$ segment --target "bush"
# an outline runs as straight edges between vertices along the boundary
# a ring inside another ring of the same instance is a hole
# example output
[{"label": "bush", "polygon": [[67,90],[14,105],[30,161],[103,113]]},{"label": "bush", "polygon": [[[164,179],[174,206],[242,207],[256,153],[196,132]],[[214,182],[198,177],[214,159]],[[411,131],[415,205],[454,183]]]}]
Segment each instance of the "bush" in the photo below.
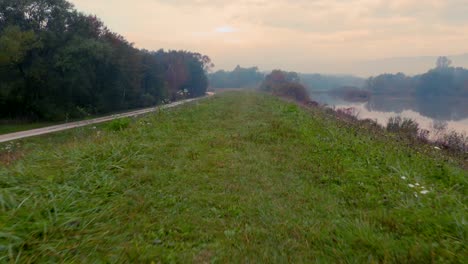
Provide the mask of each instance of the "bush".
[{"label": "bush", "polygon": [[152,95],[148,93],[147,93],[143,95],[142,95],[141,99],[143,108],[144,107],[149,107],[153,106],[157,104],[157,99]]},{"label": "bush", "polygon": [[409,118],[402,118],[398,116],[399,117],[391,117],[388,121],[386,128],[389,132],[397,133],[405,135],[409,137],[415,138],[419,136],[420,129],[419,128],[419,124],[415,121]]},{"label": "bush", "polygon": [[287,84],[282,84],[278,85],[273,88],[273,93],[274,95],[286,97],[294,100],[300,102],[305,102],[303,103],[310,101],[310,99],[307,91],[304,86],[298,83],[285,83]]},{"label": "bush", "polygon": [[132,121],[128,118],[122,118],[120,119],[116,119],[111,121],[106,125],[106,129],[110,131],[121,131],[129,127],[131,122]]},{"label": "bush", "polygon": [[260,90],[272,93],[277,96],[286,97],[302,103],[306,103],[310,101],[309,95],[306,88],[299,82],[299,78],[297,73],[291,72],[287,72],[279,70],[275,70],[264,78],[265,79],[260,87]]},{"label": "bush", "polygon": [[349,107],[351,108],[340,108],[336,110],[337,117],[338,116],[346,118],[349,118],[354,120],[358,120],[359,118],[359,112],[353,107]]},{"label": "bush", "polygon": [[453,131],[446,134],[445,134],[438,139],[436,140],[436,144],[445,148],[451,150],[464,153],[468,152],[468,137],[464,134],[458,133],[454,131]]},{"label": "bush", "polygon": [[363,125],[370,127],[382,128],[380,124],[379,124],[377,120],[375,120],[367,118],[367,119],[360,120],[360,123]]}]

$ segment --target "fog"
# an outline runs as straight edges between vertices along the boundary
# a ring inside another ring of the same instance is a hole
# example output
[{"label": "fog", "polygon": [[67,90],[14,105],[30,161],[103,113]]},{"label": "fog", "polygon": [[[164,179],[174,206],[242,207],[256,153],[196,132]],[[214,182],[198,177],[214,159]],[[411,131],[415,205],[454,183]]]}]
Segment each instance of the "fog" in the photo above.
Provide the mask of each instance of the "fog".
[{"label": "fog", "polygon": [[162,48],[197,51],[210,56],[218,69],[232,69],[237,65],[256,65],[265,70],[280,68],[298,72],[347,73],[366,77],[380,73],[402,71],[408,74],[419,74],[431,67],[436,56],[450,56],[456,65],[468,67],[467,55],[457,56],[467,53],[468,33],[468,0],[429,0],[424,2],[413,0],[352,0],[348,1],[330,0],[277,0],[273,1],[257,0],[224,1],[186,0],[141,0],[134,2],[123,0],[72,0],[78,9],[89,14],[96,14],[113,30],[120,33],[140,48],[155,50]]}]

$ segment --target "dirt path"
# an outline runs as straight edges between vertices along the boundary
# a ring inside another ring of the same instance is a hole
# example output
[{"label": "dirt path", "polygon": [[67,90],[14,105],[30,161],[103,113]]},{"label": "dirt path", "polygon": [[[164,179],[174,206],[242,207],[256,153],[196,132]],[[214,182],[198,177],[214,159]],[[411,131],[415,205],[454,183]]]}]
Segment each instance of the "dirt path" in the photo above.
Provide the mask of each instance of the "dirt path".
[{"label": "dirt path", "polygon": [[[153,112],[161,108],[163,109],[175,107],[180,105],[205,98],[205,97],[189,99],[162,106],[143,109],[140,110],[103,117],[87,120],[75,122],[52,126],[36,129],[18,132],[8,134],[0,135],[0,143],[5,142],[46,134],[70,129],[110,121],[116,119],[127,117],[131,117]],[[207,96],[212,96],[214,93],[207,93]]]}]

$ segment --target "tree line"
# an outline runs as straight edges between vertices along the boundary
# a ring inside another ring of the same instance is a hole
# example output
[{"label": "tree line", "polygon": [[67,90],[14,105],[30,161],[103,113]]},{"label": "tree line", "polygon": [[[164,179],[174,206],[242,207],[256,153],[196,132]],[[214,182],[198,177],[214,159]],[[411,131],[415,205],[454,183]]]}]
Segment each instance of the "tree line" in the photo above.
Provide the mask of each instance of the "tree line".
[{"label": "tree line", "polygon": [[99,18],[78,12],[67,0],[0,0],[0,119],[60,120],[133,108],[151,106],[166,100],[175,100],[184,95],[191,97],[204,95],[208,85],[207,71],[212,65],[209,57],[196,53],[185,51],[152,51],[137,49],[122,36],[108,29]]},{"label": "tree line", "polygon": [[299,74],[295,72],[289,72],[277,69],[268,74],[260,73],[257,67],[244,68],[239,66],[236,66],[233,71],[226,71],[222,70],[209,74],[209,79],[211,87],[216,88],[248,88],[257,89],[264,92],[268,92],[278,96],[284,97],[304,103],[310,102],[308,92],[304,85],[301,83],[301,79]]},{"label": "tree line", "polygon": [[[210,86],[214,88],[256,88],[262,83],[266,76],[264,72],[259,71],[258,67],[249,67],[245,68],[238,65],[231,71],[220,70],[213,73],[209,74],[209,78]],[[362,87],[365,81],[365,79],[349,75],[333,75],[309,74],[297,73],[300,78],[300,83],[306,87],[311,92],[319,90],[330,90],[346,86]]]},{"label": "tree line", "polygon": [[209,78],[210,86],[214,88],[256,88],[264,79],[265,75],[259,71],[258,67],[244,68],[238,65],[232,71],[228,71],[220,70],[213,73],[209,74]]},{"label": "tree line", "polygon": [[374,77],[369,78],[366,82],[364,88],[370,91],[374,94],[409,95],[421,97],[451,96],[466,97],[468,96],[468,69],[457,67],[452,67],[449,59],[445,57],[440,57],[436,63],[436,67],[423,74],[412,76],[408,76],[402,73],[392,74],[384,74]]},{"label": "tree line", "polygon": [[361,87],[365,84],[365,79],[358,77],[350,75],[327,75],[314,73],[308,74],[301,73],[299,76],[303,85],[307,87],[310,92],[325,91],[329,91],[334,89],[338,89],[344,87]]}]

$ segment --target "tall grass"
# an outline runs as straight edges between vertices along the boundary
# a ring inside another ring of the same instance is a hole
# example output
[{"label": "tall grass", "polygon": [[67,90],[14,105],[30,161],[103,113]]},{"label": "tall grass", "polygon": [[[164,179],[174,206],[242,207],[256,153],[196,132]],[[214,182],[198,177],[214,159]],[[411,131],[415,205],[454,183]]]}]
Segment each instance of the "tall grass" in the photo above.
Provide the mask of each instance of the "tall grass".
[{"label": "tall grass", "polygon": [[340,120],[356,125],[374,132],[378,131],[380,133],[385,130],[390,133],[398,135],[401,138],[408,140],[412,145],[423,144],[445,150],[449,153],[456,156],[464,161],[468,160],[468,136],[461,132],[447,130],[447,122],[438,121],[434,121],[432,130],[423,129],[415,120],[398,116],[390,117],[385,126],[379,125],[377,121],[369,119],[359,120],[359,113],[354,107],[346,108],[329,108],[315,104],[304,104],[308,107],[316,108],[321,110]]}]

